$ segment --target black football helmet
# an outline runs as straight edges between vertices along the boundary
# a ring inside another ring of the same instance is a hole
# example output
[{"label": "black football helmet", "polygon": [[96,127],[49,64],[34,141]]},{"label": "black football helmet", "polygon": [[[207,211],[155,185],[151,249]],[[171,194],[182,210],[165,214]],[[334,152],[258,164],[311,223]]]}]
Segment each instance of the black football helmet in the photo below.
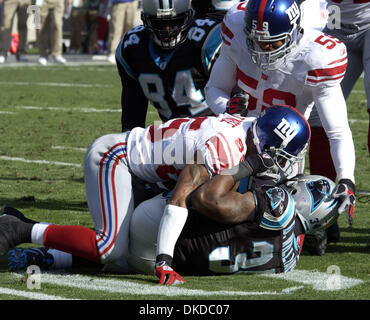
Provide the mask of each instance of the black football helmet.
[{"label": "black football helmet", "polygon": [[186,40],[189,27],[193,20],[193,11],[191,8],[190,0],[142,0],[142,9],[141,18],[145,27],[151,34],[153,41],[159,46],[164,49],[172,49]]}]

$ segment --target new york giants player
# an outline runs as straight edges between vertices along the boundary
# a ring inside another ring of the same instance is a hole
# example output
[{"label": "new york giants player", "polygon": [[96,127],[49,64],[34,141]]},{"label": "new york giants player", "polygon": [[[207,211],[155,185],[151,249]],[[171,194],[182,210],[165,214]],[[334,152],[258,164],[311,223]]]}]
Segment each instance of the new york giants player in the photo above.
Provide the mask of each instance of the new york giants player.
[{"label": "new york giants player", "polygon": [[[226,178],[226,185],[230,185],[230,180],[234,186],[245,176],[265,176],[266,169],[270,170],[269,175],[273,169],[287,170],[304,155],[304,151],[308,143],[310,135],[309,125],[302,115],[292,108],[285,106],[275,106],[268,109],[256,119],[245,119],[225,114],[218,117],[226,122],[220,129],[224,134],[228,134],[230,138],[225,138],[221,132],[205,141],[206,151],[209,156],[204,157],[205,164],[187,164],[181,172],[176,186],[171,197],[156,197],[155,201],[141,207],[148,209],[153,212],[153,216],[145,218],[140,212],[132,222],[124,222],[118,228],[120,233],[115,241],[126,241],[121,233],[131,231],[131,252],[123,251],[123,257],[111,260],[106,258],[103,262],[108,264],[106,270],[119,267],[120,272],[125,272],[122,263],[126,257],[144,256],[149,249],[150,256],[155,253],[151,250],[156,240],[151,242],[144,252],[137,252],[138,248],[142,247],[141,238],[146,243],[153,234],[152,226],[153,220],[157,225],[154,232],[159,231],[158,242],[160,257],[172,259],[173,254],[170,247],[170,243],[175,243],[177,239],[173,239],[173,228],[165,229],[164,237],[160,235],[161,227],[158,220],[163,220],[162,216],[176,221],[181,220],[180,213],[170,208],[178,205],[178,201],[184,201],[185,194],[189,194],[189,190],[209,179],[211,165],[211,171],[223,169],[221,176]],[[205,238],[193,240],[200,243],[199,250],[195,248],[191,256],[198,255],[203,263],[209,252],[210,246],[214,247],[211,251],[222,244],[216,240],[220,239],[242,252],[247,247],[249,251],[254,243],[254,239],[266,237],[266,233],[250,229],[250,224],[255,225],[263,213],[266,221],[261,222],[268,229],[278,231],[270,234],[269,241],[272,241],[272,237],[276,238],[273,245],[277,246],[276,251],[280,253],[279,245],[286,243],[281,247],[283,260],[278,257],[271,259],[260,265],[254,260],[254,265],[258,270],[273,269],[277,272],[285,272],[291,270],[297,262],[297,247],[294,243],[292,234],[294,227],[294,204],[289,195],[283,190],[278,188],[266,193],[262,191],[255,191],[258,199],[258,209],[252,194],[245,195],[244,201],[234,201],[232,197],[227,201],[221,203],[215,200],[215,204],[226,205],[222,214],[214,213],[213,220],[222,220],[227,223],[247,220],[247,224],[242,227],[220,226],[201,218],[192,220],[192,214],[186,221],[188,226],[182,235],[203,232]],[[11,216],[16,215],[24,221],[22,214],[9,207],[5,207],[2,211],[8,215],[0,217],[0,249],[12,246],[29,237],[34,241],[38,233],[40,225],[36,224],[32,227],[31,236],[23,230],[31,227],[26,224],[33,223],[28,220],[24,223]],[[69,267],[68,263],[61,261],[62,252],[43,248],[27,250],[20,249],[12,250],[9,255],[10,266],[13,270],[23,268],[31,263],[35,263],[44,268]],[[208,119],[195,118],[191,119],[174,119],[172,134],[168,126],[150,127],[146,130],[144,135],[151,141],[154,136],[165,136],[169,139],[177,135],[175,147],[180,154],[179,160],[184,157],[185,151],[181,152],[178,147],[184,135],[196,139],[197,135],[187,134],[185,127],[176,129],[180,122],[195,130],[199,125],[208,125],[197,130],[213,130],[209,125],[215,126],[217,122],[206,123]],[[167,259],[156,265],[156,272],[161,284],[172,284],[181,283],[182,279],[171,267],[171,262]],[[235,160],[239,159],[241,149],[246,149],[246,158],[239,166],[225,165],[228,160],[235,158],[230,153],[235,147],[224,143],[230,140],[236,142]],[[107,170],[102,168],[104,184],[130,183],[128,176],[119,175],[115,180]],[[141,154],[140,166],[141,178],[152,176],[149,172],[154,165],[152,160],[148,164],[148,168],[142,165],[143,159],[149,157],[142,151],[148,148],[147,146],[134,151]],[[241,144],[238,137],[236,141],[231,136],[233,128],[238,131],[250,129],[246,135],[245,148]],[[191,181],[186,183],[186,171],[189,167],[199,171],[199,175],[191,177]],[[265,212],[271,212],[278,216],[276,220],[281,222],[280,227],[268,226],[272,218]],[[96,199],[107,194],[99,195],[94,192],[87,192],[90,209]],[[109,149],[108,145],[101,150],[93,145],[92,149],[101,157],[109,157],[102,151]],[[117,196],[118,210],[123,207],[120,203],[126,195],[117,189]],[[89,182],[93,184],[100,179],[95,174],[85,182],[89,191]],[[185,236],[184,243],[181,250],[189,248],[188,243],[194,241]],[[65,227],[64,236],[72,240],[70,227]],[[209,270],[203,265],[202,269],[195,268],[194,272],[206,274]],[[222,191],[229,191],[222,184],[217,181],[210,185],[216,188],[219,183]],[[269,204],[268,199],[273,203],[277,203],[282,200],[282,206],[264,207]],[[107,229],[111,229],[109,221],[115,220],[116,216],[110,216],[106,219]],[[153,139],[158,142],[162,141],[165,150],[173,143]],[[127,160],[131,168],[136,167],[132,163],[135,158],[130,156]],[[175,264],[181,270],[185,267],[179,259]],[[237,234],[242,231],[244,235],[239,238],[234,238],[234,229]],[[52,241],[53,236],[47,234],[44,243]],[[107,143],[113,137],[107,136],[102,138]],[[186,265],[189,273],[189,263],[195,263],[191,258]],[[113,179],[111,183],[107,182],[106,174]],[[119,169],[124,163],[116,164],[118,174]],[[121,220],[122,214],[119,210],[117,219]],[[130,231],[125,227],[125,223],[130,223]],[[294,244],[295,250],[284,250],[288,247],[292,248]],[[138,143],[138,133],[133,137]],[[175,173],[175,170],[167,170],[167,173]],[[135,265],[135,270],[140,269],[140,265]],[[116,242],[115,246],[125,246]],[[173,150],[167,150],[169,156]],[[105,204],[101,203],[97,210]],[[244,206],[249,202],[248,209]],[[128,144],[128,155],[130,148],[130,144]],[[245,215],[251,215],[249,220]],[[255,208],[256,214],[251,213]],[[113,201],[111,207],[116,206]],[[48,232],[56,232],[56,229],[52,230]],[[80,228],[79,232],[86,232]],[[138,128],[139,132],[145,129]],[[231,126],[231,131],[226,129]],[[201,177],[206,177],[201,182]],[[238,128],[241,124],[244,128]],[[102,144],[98,139],[98,145]],[[213,257],[217,257],[217,251]],[[190,154],[195,150],[191,149]],[[165,203],[166,198],[169,204]],[[220,195],[220,190],[216,193]],[[82,247],[80,243],[77,247]],[[143,213],[148,214],[147,210]]]},{"label": "new york giants player", "polygon": [[[0,254],[22,242],[30,242],[40,244],[81,257],[96,263],[109,263],[123,257],[127,249],[129,223],[134,207],[134,199],[131,180],[135,178],[145,182],[175,182],[186,164],[198,163],[206,168],[208,178],[213,175],[218,174],[223,170],[232,168],[244,160],[247,149],[246,141],[248,129],[252,126],[254,118],[240,118],[225,113],[216,117],[182,118],[174,119],[159,125],[152,125],[146,128],[138,127],[120,134],[109,134],[95,140],[89,148],[84,159],[84,174],[87,200],[90,214],[94,223],[94,230],[80,226],[66,226],[25,223],[11,215],[16,209],[6,207],[4,213],[8,214],[0,217]],[[252,172],[260,172],[266,170],[261,162],[251,161]]]},{"label": "new york giants player", "polygon": [[[264,111],[254,122],[247,138],[247,162],[244,161],[238,164],[237,168],[226,169],[221,172],[220,179],[216,179],[209,187],[214,185],[216,189],[228,191],[232,189],[237,182],[253,177],[262,180],[261,185],[274,185],[280,182],[282,177],[290,176],[296,165],[302,161],[310,138],[310,128],[305,118],[293,108],[286,106],[273,106]],[[197,178],[207,176],[207,172],[203,166],[189,164],[182,171],[173,193],[167,202],[158,232],[156,263],[156,274],[160,279],[160,283],[170,284],[176,280],[180,282],[178,274],[171,267],[175,244],[181,233],[188,217],[187,200],[191,193],[203,183],[207,185],[206,178]],[[207,208],[201,212],[212,219],[226,223],[245,221],[247,212],[241,202],[231,199],[227,202],[216,196],[220,194],[205,187],[201,187],[209,193],[209,198],[206,202],[203,195],[201,202],[214,203],[220,210],[207,212]],[[251,155],[256,163],[252,167],[264,168],[262,173],[251,168]],[[250,189],[256,189],[256,185],[243,182]],[[227,184],[226,190],[222,187],[226,175]],[[230,181],[234,182],[230,186]]]},{"label": "new york giants player", "polygon": [[300,26],[300,7],[295,0],[249,0],[235,6],[229,10],[222,23],[222,35],[223,43],[219,57],[216,61],[205,90],[207,102],[216,114],[225,112],[232,88],[236,85],[249,96],[248,116],[257,114],[276,103],[284,103],[297,108],[308,119],[313,105],[315,104],[324,129],[329,138],[331,153],[338,177],[338,187],[333,193],[343,201],[338,212],[346,212],[350,224],[352,224],[355,200],[354,191],[355,187],[354,182],[355,152],[351,131],[348,124],[346,104],[340,85],[347,67],[347,57],[345,45],[337,39],[315,30],[303,30]]},{"label": "new york giants player", "polygon": [[209,77],[209,73],[222,42],[220,36],[219,22],[210,18],[204,17],[193,18],[194,13],[190,4],[190,0],[143,0],[142,17],[143,25],[135,27],[126,34],[118,45],[116,52],[117,66],[122,84],[122,94],[121,98],[122,112],[122,131],[129,130],[138,126],[145,127],[149,101],[156,108],[160,117],[164,121],[175,118],[214,115],[205,101],[203,89]]},{"label": "new york giants player", "polygon": [[[329,22],[323,32],[332,36],[342,41],[347,47],[348,64],[346,72],[341,83],[344,98],[347,99],[362,72],[364,72],[364,82],[367,99],[367,110],[370,117],[370,4],[369,0],[332,0],[327,2],[333,16],[329,16]],[[312,130],[313,139],[312,139],[309,151],[310,169],[312,174],[318,174],[326,176],[335,181],[337,174],[329,150],[329,141],[321,123],[319,115],[315,107],[314,107],[309,120]],[[340,237],[340,231],[336,223],[332,228],[327,229],[327,242],[337,242]],[[368,139],[368,149],[370,154],[370,122],[369,120]],[[334,18],[336,23],[330,23]]]},{"label": "new york giants player", "polygon": [[[271,273],[289,272],[296,267],[306,235],[326,228],[338,218],[337,207],[339,202],[330,196],[336,184],[324,176],[305,176],[289,181],[289,186],[272,187],[236,192],[229,187],[236,184],[230,176],[217,175],[190,196],[189,201],[191,208],[184,229],[175,246],[173,261],[173,268],[183,275],[218,275],[258,273],[264,272]],[[130,244],[126,258],[130,266],[130,272],[152,275],[155,262],[158,229],[168,196],[166,192],[143,202],[135,209],[130,224]],[[65,269],[71,267],[71,263],[62,260],[57,250],[44,247],[28,249],[18,248],[9,251],[9,270],[25,270],[30,265],[37,265],[43,270]],[[176,271],[164,275],[162,282],[168,285],[183,283],[184,279]],[[221,222],[217,222],[219,210],[232,210],[236,207],[238,214],[227,221],[223,215]],[[127,273],[117,264],[104,266],[103,272]],[[207,201],[216,195],[220,201]],[[241,221],[236,223],[232,219],[237,217]]]}]

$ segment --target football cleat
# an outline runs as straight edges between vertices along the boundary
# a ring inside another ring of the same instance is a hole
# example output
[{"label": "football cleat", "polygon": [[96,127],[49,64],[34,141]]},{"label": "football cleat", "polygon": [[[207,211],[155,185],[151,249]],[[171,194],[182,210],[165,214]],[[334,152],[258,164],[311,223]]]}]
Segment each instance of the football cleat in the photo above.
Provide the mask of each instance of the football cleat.
[{"label": "football cleat", "polygon": [[38,248],[26,249],[16,248],[9,251],[8,256],[8,265],[10,271],[15,271],[26,270],[28,266],[33,265],[37,265],[42,270],[46,270],[50,268],[54,263],[54,259],[52,255],[48,252],[48,248],[44,247],[42,248]]},{"label": "football cleat", "polygon": [[33,224],[26,223],[14,216],[4,214],[0,216],[0,255],[2,255],[9,251],[10,249],[15,247],[20,244],[24,243],[31,242],[31,235]]},{"label": "football cleat", "polygon": [[327,236],[325,230],[321,230],[313,234],[306,234],[305,237],[303,245],[303,250],[305,250],[311,255],[317,256],[321,256],[325,253],[327,245]]},{"label": "football cleat", "polygon": [[30,219],[24,216],[25,215],[15,208],[5,205],[1,208],[0,213],[0,215],[3,214],[14,216],[23,221],[23,222],[35,224],[33,223],[38,223],[39,222]]}]

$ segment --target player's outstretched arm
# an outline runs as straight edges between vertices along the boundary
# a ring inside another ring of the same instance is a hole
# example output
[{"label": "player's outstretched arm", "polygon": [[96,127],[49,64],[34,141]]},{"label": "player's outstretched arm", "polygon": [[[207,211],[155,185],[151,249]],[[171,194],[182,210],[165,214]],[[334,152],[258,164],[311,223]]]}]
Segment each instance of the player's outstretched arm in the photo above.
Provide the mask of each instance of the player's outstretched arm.
[{"label": "player's outstretched arm", "polygon": [[159,280],[159,284],[170,285],[180,284],[184,283],[184,279],[171,268],[172,259],[175,245],[187,220],[188,212],[186,205],[186,199],[189,194],[201,184],[205,181],[209,179],[209,175],[204,165],[192,164],[185,166],[180,175],[176,185],[173,191],[172,197],[168,200],[161,220],[157,238],[156,264],[155,273]]},{"label": "player's outstretched arm", "polygon": [[222,175],[222,174],[214,177],[201,186],[189,196],[189,207],[215,221],[228,224],[231,223],[238,223],[247,220],[250,215],[255,211],[255,200],[252,192],[241,194],[235,191],[237,185],[231,175]]}]

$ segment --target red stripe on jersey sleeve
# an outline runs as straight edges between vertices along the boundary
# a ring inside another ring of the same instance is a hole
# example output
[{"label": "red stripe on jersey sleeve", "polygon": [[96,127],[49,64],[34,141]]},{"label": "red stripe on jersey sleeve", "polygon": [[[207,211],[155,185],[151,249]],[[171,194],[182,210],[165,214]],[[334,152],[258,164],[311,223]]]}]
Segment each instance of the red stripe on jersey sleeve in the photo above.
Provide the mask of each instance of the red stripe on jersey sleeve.
[{"label": "red stripe on jersey sleeve", "polygon": [[344,74],[338,77],[324,78],[317,80],[311,79],[307,79],[307,81],[314,83],[318,83],[328,81],[336,80],[340,79],[344,77]]},{"label": "red stripe on jersey sleeve", "polygon": [[[234,37],[234,35],[232,31],[226,26],[224,22],[222,22],[221,25],[221,34],[223,42],[227,45],[230,45],[231,43],[231,41]],[[226,39],[227,38],[229,39]]]},{"label": "red stripe on jersey sleeve", "polygon": [[[214,171],[216,172],[214,173],[218,174],[220,170],[222,170],[230,167],[228,159],[228,153],[222,140],[217,136],[210,138],[207,143],[207,147],[210,149],[212,157],[213,167],[215,168],[217,167],[221,168]],[[218,167],[216,163],[217,159],[219,163]],[[209,145],[210,145],[214,146],[213,147],[212,149]],[[216,154],[214,154],[214,150],[216,150]]]},{"label": "red stripe on jersey sleeve", "polygon": [[347,67],[347,63],[344,64],[336,67],[331,68],[327,68],[319,69],[312,70],[308,72],[308,75],[312,77],[323,77],[334,76],[338,76],[345,72],[345,71]]}]

